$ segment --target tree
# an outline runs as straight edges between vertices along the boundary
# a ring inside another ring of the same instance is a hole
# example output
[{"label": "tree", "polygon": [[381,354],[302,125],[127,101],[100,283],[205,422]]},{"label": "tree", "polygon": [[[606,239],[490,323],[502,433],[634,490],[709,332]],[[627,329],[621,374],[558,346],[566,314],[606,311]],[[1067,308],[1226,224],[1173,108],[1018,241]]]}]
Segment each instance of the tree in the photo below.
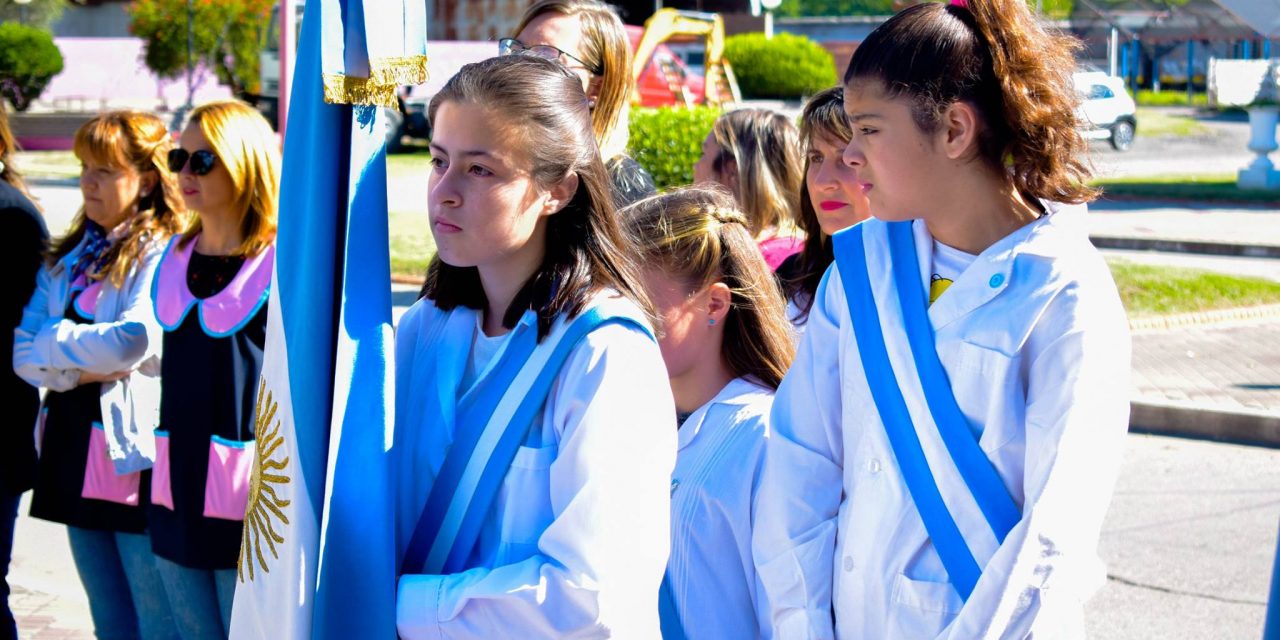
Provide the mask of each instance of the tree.
[{"label": "tree", "polygon": [[9,100],[17,111],[25,111],[42,92],[50,80],[63,69],[63,59],[50,34],[45,30],[13,22],[0,23],[0,96]]},{"label": "tree", "polygon": [[272,11],[278,4],[273,0],[137,0],[128,8],[131,18],[130,31],[145,41],[145,64],[158,75],[171,78],[181,78],[187,71],[188,8],[191,10],[192,64],[204,63],[215,70],[221,83],[230,86],[237,95],[257,93],[259,89],[259,61]]},{"label": "tree", "polygon": [[33,0],[25,5],[21,5],[12,0],[0,0],[0,22],[9,23],[19,23],[49,31],[60,17],[67,4],[67,0]]}]

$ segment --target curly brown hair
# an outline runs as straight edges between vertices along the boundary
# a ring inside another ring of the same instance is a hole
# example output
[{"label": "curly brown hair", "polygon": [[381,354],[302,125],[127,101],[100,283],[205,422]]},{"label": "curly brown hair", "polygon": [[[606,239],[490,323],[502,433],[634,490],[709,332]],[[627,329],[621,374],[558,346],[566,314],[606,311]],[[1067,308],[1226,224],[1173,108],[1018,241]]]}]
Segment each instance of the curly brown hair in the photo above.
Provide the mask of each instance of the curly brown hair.
[{"label": "curly brown hair", "polygon": [[1087,159],[1087,144],[1076,128],[1078,97],[1071,80],[1079,41],[1042,25],[1022,0],[969,0],[966,7],[931,2],[906,8],[876,29],[859,45],[846,72],[843,83],[877,82],[888,99],[904,97],[910,100],[914,122],[927,133],[936,131],[946,107],[960,101],[973,105],[986,125],[979,137],[980,156],[993,167],[1007,169],[1014,186],[1025,198],[1077,204],[1095,199],[1098,191],[1087,184],[1091,171]]}]

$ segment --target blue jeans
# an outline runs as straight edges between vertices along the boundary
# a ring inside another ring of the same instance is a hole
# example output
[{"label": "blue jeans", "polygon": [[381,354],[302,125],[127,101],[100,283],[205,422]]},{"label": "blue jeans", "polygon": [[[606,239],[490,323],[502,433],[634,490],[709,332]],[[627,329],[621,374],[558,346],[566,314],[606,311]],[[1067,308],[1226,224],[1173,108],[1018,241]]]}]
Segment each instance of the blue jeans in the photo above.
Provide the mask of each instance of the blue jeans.
[{"label": "blue jeans", "polygon": [[236,569],[212,570],[188,568],[156,555],[156,562],[168,596],[177,626],[184,640],[223,640],[228,637],[233,596],[235,591]]},{"label": "blue jeans", "polygon": [[73,558],[88,597],[96,635],[100,640],[141,638],[145,640],[178,638],[178,634],[155,562],[148,535],[94,530],[68,526],[68,535]]},{"label": "blue jeans", "polygon": [[0,639],[9,640],[17,638],[16,621],[9,607],[10,588],[7,582],[7,575],[12,553],[15,526],[19,502],[21,494],[14,494],[5,489],[0,489]]}]

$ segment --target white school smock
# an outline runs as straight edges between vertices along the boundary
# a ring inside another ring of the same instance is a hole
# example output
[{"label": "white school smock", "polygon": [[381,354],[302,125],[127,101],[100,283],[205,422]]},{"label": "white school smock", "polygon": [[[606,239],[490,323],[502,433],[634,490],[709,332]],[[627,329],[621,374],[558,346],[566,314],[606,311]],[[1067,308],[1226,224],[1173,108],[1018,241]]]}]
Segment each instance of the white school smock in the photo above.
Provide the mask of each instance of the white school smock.
[{"label": "white school smock", "polygon": [[108,279],[102,282],[91,324],[78,324],[64,315],[72,294],[71,269],[89,242],[85,239],[55,264],[43,266],[37,274],[36,287],[23,312],[23,318],[14,333],[13,367],[16,374],[32,386],[63,392],[79,386],[82,373],[109,374],[132,369],[133,373],[123,379],[101,383],[101,412],[108,453],[118,474],[125,474],[151,468],[155,457],[154,431],[159,421],[160,384],[159,379],[163,331],[156,319],[151,294],[152,281],[169,239],[152,242],[141,252],[141,262],[130,270],[118,288]]},{"label": "white school smock", "polygon": [[672,482],[672,544],[668,570],[673,596],[687,639],[748,640],[759,637],[761,623],[768,619],[758,616],[756,574],[751,555],[751,511],[759,477],[773,396],[773,390],[741,377],[729,382],[712,400],[695,411],[678,430],[679,450]]},{"label": "white school smock", "polygon": [[[403,575],[397,587],[397,629],[401,638],[656,638],[659,634],[657,598],[669,550],[670,481],[676,454],[675,411],[666,370],[657,343],[634,326],[612,323],[594,330],[570,352],[524,445],[518,451],[482,529],[466,571],[449,575]],[[443,393],[455,401],[462,392],[450,393],[462,378],[478,311],[460,307],[446,313],[424,298],[402,316],[396,338],[396,433],[401,452],[397,536],[402,559],[453,437],[427,410],[425,394]],[[443,389],[409,389],[416,369],[439,366]],[[439,329],[439,338],[418,353],[418,339]],[[505,343],[477,379],[487,377],[510,341]],[[528,311],[519,322],[533,324],[536,316]]]},{"label": "white school smock", "polygon": [[[999,545],[952,466],[934,464],[947,455],[939,437],[921,440],[946,502],[971,506],[953,515],[984,572],[966,604],[951,585],[902,478],[862,370],[838,268],[833,264],[824,277],[794,364],[777,393],[754,527],[753,554],[769,605],[773,638],[965,638],[1077,637],[1082,634],[1082,604],[1106,578],[1095,547],[1117,473],[1128,416],[1130,345],[1126,319],[1107,265],[1087,239],[1080,207],[1033,221],[985,250],[928,310],[940,358],[962,412],[981,434],[980,444],[1022,511],[1022,518]],[[863,224],[871,284],[883,326],[901,326],[901,313],[889,267],[887,225],[874,219]],[[897,374],[913,421],[933,427],[916,379]],[[932,241],[923,222],[916,220],[913,232],[926,291]],[[887,332],[887,350],[897,372],[912,359],[904,335]]]}]

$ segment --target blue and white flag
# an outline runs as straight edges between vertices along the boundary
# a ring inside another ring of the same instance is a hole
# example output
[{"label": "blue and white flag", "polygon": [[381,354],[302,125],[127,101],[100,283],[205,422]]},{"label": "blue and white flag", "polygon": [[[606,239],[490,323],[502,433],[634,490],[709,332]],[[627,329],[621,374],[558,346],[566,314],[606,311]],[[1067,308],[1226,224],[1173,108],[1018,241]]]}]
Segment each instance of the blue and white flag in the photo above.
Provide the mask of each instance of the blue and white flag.
[{"label": "blue and white flag", "polygon": [[400,85],[425,81],[425,2],[409,0],[310,0],[303,22],[285,140],[275,268],[268,311],[266,353],[259,387],[256,426],[257,452],[246,518],[231,625],[232,638],[383,638],[395,636],[395,587],[394,488],[390,466],[394,400],[384,121],[380,108]]}]

